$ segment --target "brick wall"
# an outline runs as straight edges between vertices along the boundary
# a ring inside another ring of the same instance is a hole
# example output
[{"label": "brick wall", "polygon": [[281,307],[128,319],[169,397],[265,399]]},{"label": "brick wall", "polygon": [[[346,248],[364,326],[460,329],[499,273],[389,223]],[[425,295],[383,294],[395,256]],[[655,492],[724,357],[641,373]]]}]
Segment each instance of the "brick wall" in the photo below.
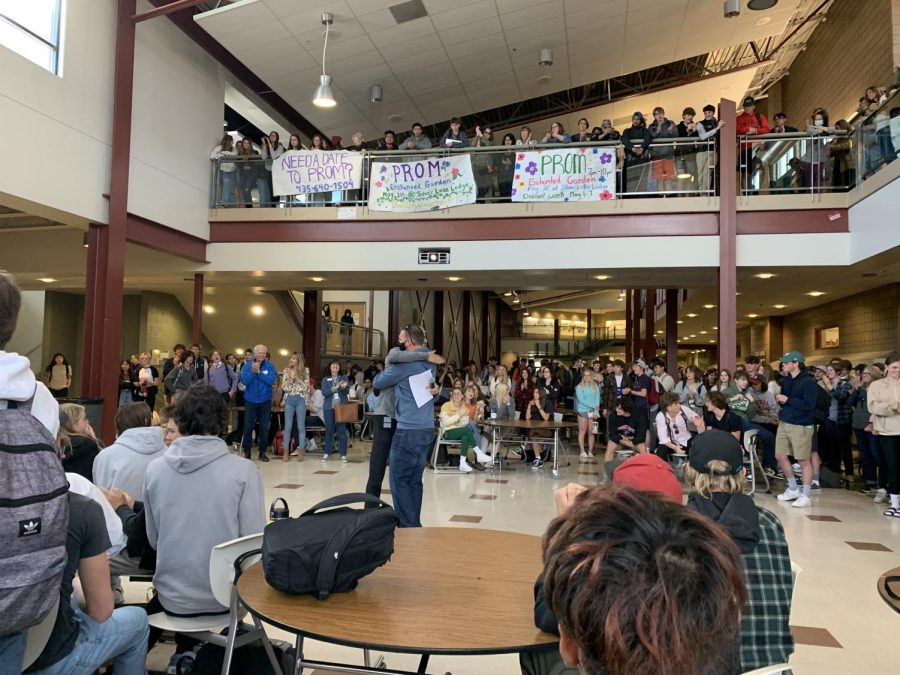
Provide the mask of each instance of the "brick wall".
[{"label": "brick wall", "polygon": [[895,32],[900,33],[900,9],[891,8],[900,4],[900,0],[836,0],[827,14],[827,20],[816,28],[805,51],[801,52],[790,67],[790,74],[782,81],[781,106],[795,127],[803,128],[815,107],[823,107],[828,110],[832,122],[848,117],[855,111],[859,99],[870,85],[887,85],[891,82],[893,54],[900,44],[900,37],[895,38]]},{"label": "brick wall", "polygon": [[[883,356],[891,350],[900,349],[900,283],[896,283],[789,315],[784,317],[783,344],[785,350],[797,350],[807,356],[808,362],[824,361],[834,356],[849,358],[866,357],[873,354]],[[840,347],[815,351],[815,329],[837,325],[840,330]]]},{"label": "brick wall", "polygon": [[893,45],[894,65],[900,69],[900,0],[892,0],[892,13],[893,35]]}]

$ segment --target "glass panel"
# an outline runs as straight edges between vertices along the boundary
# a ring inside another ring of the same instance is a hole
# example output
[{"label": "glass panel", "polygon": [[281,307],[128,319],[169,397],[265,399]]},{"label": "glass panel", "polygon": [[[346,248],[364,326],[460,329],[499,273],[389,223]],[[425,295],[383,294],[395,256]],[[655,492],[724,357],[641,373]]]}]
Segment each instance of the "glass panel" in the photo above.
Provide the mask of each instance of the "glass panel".
[{"label": "glass panel", "polygon": [[0,43],[34,63],[50,71],[55,73],[55,49],[49,46],[4,20],[0,19]]},{"label": "glass panel", "polygon": [[4,15],[43,39],[52,44],[56,45],[59,0],[0,0],[0,14]]}]

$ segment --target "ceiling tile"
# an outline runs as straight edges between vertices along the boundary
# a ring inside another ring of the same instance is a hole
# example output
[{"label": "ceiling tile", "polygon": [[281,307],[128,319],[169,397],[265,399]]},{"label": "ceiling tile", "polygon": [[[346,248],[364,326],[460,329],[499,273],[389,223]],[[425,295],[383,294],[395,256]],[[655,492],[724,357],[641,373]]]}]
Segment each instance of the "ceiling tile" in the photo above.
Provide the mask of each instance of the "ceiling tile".
[{"label": "ceiling tile", "polygon": [[450,5],[452,9],[431,15],[432,21],[438,31],[459,26],[468,25],[488,18],[497,17],[497,9],[494,0],[483,0],[479,2],[461,7]]},{"label": "ceiling tile", "polygon": [[230,34],[223,40],[229,50],[233,52],[246,50],[252,47],[258,46],[263,40],[262,36],[266,36],[265,39],[269,41],[278,41],[292,36],[279,20],[272,20],[260,25],[254,29]]},{"label": "ceiling tile", "polygon": [[266,42],[252,46],[244,50],[236,50],[229,41],[222,43],[246,65],[251,68],[275,61],[289,61],[295,59],[311,58],[294,37],[288,37],[281,40]]},{"label": "ceiling tile", "polygon": [[495,0],[500,14],[507,13],[526,8],[538,7],[544,4],[552,4],[558,0]]},{"label": "ceiling tile", "polygon": [[352,86],[365,84],[367,86],[374,84],[378,84],[380,80],[393,76],[390,67],[385,63],[381,62],[366,68],[362,68],[343,73],[341,76],[341,82],[346,86]]},{"label": "ceiling tile", "polygon": [[[295,17],[289,17],[281,21],[286,28],[297,37],[300,42],[306,46],[311,45],[320,50],[324,42],[324,28],[320,23],[303,20],[295,20]],[[329,47],[333,44],[349,41],[364,35],[366,31],[357,19],[347,19],[333,24],[329,30]]]},{"label": "ceiling tile", "polygon": [[391,29],[397,25],[396,21],[388,9],[384,9],[357,16],[359,21],[368,33]]},{"label": "ceiling tile", "polygon": [[500,45],[506,45],[502,33],[496,33],[461,42],[445,46],[445,51],[451,59],[475,54],[490,50]]},{"label": "ceiling tile", "polygon": [[399,43],[389,45],[379,48],[380,53],[387,62],[391,63],[393,60],[398,59],[413,57],[418,54],[436,49],[443,49],[433,33],[425,35],[416,36]]},{"label": "ceiling tile", "polygon": [[491,83],[498,77],[502,76],[503,83],[516,82],[511,64],[507,63],[487,61],[476,68],[465,71],[457,71],[460,81],[469,87],[473,86],[477,84],[490,91],[493,85]]},{"label": "ceiling tile", "polygon": [[297,0],[259,0],[260,4],[264,3],[277,17],[284,18],[299,15],[306,17],[311,25],[319,24],[322,12],[329,12],[335,15],[335,21],[352,18],[353,14],[348,4],[342,0],[321,4]]},{"label": "ceiling tile", "polygon": [[434,29],[428,16],[398,25],[392,28],[375,32],[370,32],[369,34],[373,42],[380,48],[398,43],[410,39],[426,35],[433,34]]},{"label": "ceiling tile", "polygon": [[[510,48],[514,48],[521,52],[524,49],[548,47],[565,47],[564,21],[560,16],[546,21],[542,23],[539,30],[535,30],[535,26],[525,26],[505,31],[506,42]],[[537,59],[537,53],[534,58]]]},{"label": "ceiling tile", "polygon": [[384,62],[378,51],[371,51],[340,59],[330,60],[326,63],[328,74],[340,74],[351,73],[356,70],[373,66]]},{"label": "ceiling tile", "polygon": [[[261,65],[255,68],[256,73],[271,87],[277,90],[277,88],[273,83],[273,78],[280,77],[290,73],[297,73],[304,72],[308,70],[317,73],[321,72],[321,66],[307,55],[305,60],[295,59],[278,60]],[[317,74],[313,79],[317,78]]]},{"label": "ceiling tile", "polygon": [[195,15],[194,21],[212,35],[223,35],[249,29],[276,19],[275,15],[264,5],[258,6],[251,4],[235,5]]},{"label": "ceiling tile", "polygon": [[505,46],[498,46],[490,50],[457,58],[453,60],[453,65],[458,72],[470,71],[480,66],[489,64],[498,63],[506,70],[512,70],[512,64],[507,50]]},{"label": "ceiling tile", "polygon": [[447,10],[448,5],[455,7],[460,7],[472,5],[482,0],[451,0],[423,0],[423,4],[430,15],[436,14]]},{"label": "ceiling tile", "polygon": [[439,36],[444,45],[451,45],[494,34],[500,34],[502,29],[499,18],[489,18],[472,24],[460,26],[440,31]]},{"label": "ceiling tile", "polygon": [[532,26],[536,23],[542,23],[557,20],[562,21],[564,14],[562,0],[553,0],[533,7],[501,14],[501,20],[504,30],[509,31],[509,30],[526,26]]},{"label": "ceiling tile", "polygon": [[444,64],[448,72],[453,72],[453,66],[451,65],[443,48],[439,48],[408,56],[404,58],[390,60],[390,66],[393,72],[401,77],[403,73],[416,70],[424,66],[428,66],[438,64]]},{"label": "ceiling tile", "polygon": [[345,0],[352,12],[358,16],[379,10],[385,9],[403,0]]}]

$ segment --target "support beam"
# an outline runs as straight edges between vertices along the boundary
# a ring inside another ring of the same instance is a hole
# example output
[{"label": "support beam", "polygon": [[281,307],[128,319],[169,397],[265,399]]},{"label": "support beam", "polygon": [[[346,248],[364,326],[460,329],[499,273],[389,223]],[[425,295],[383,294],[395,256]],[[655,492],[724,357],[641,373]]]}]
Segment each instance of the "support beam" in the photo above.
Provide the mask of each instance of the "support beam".
[{"label": "support beam", "polygon": [[433,335],[429,335],[429,346],[438,353],[442,353],[444,347],[443,340],[445,321],[445,295],[443,290],[436,290],[432,292],[432,300],[434,320],[434,328]]},{"label": "support beam", "polygon": [[192,328],[192,343],[201,343],[202,335],[203,302],[204,286],[204,274],[195,272],[193,286],[193,305]]},{"label": "support beam", "polygon": [[586,339],[588,343],[594,338],[594,334],[592,328],[592,312],[591,308],[587,308],[586,313]]},{"label": "support beam", "polygon": [[641,310],[642,292],[639,288],[632,291],[632,346],[631,350],[635,360],[641,355]]},{"label": "support beam", "polygon": [[645,289],[645,318],[643,348],[643,355],[648,364],[651,359],[655,359],[657,354],[657,347],[655,339],[655,289]]},{"label": "support beam", "polygon": [[494,347],[494,354],[491,355],[496,357],[499,363],[502,352],[502,317],[503,307],[505,304],[502,299],[498,298],[495,300]]},{"label": "support beam", "polygon": [[397,337],[401,328],[400,313],[401,295],[403,291],[390,291],[388,301],[388,334],[386,337],[388,345],[392,347],[396,345]]},{"label": "support beam", "polygon": [[202,4],[208,0],[177,0],[173,2],[139,14],[135,14],[130,18],[135,22],[139,22],[166,15]]},{"label": "support beam", "polygon": [[[734,124],[727,124],[720,131],[719,157],[720,179],[718,298],[718,368],[733,368],[736,357],[737,340],[736,329],[736,229],[737,176],[734,168],[736,164],[737,140]],[[719,119],[732,120],[736,117],[736,103],[723,98],[719,105]]]},{"label": "support beam", "polygon": [[625,307],[625,359],[627,363],[631,363],[634,358],[632,347],[633,343],[633,337],[632,298],[633,291],[626,288],[624,301]]},{"label": "support beam", "polygon": [[471,358],[471,291],[465,290],[462,294],[462,311],[463,317],[462,334],[463,332],[462,340],[461,367],[465,366]]},{"label": "support beam", "polygon": [[118,0],[117,25],[113,95],[113,116],[108,221],[108,226],[92,226],[89,235],[89,250],[93,234],[96,251],[89,255],[89,264],[93,258],[94,271],[87,276],[93,283],[86,287],[86,306],[91,312],[85,316],[85,344],[89,342],[95,350],[93,355],[86,354],[86,361],[95,360],[86,370],[90,375],[87,386],[88,395],[104,398],[100,438],[110,444],[114,439],[121,340],[125,250],[128,215],[128,196],[135,46],[135,24],[131,17],[136,13],[136,0]]},{"label": "support beam", "polygon": [[371,358],[376,358],[373,353],[374,335],[374,306],[375,294],[374,290],[369,290],[368,307],[368,317],[367,324],[368,328],[367,335],[367,349],[366,354]]},{"label": "support beam", "polygon": [[304,360],[312,376],[318,379],[321,375],[321,360],[323,327],[321,323],[324,319],[320,316],[321,312],[321,293],[317,290],[305,290],[303,297],[303,324],[302,339]]},{"label": "support beam", "polygon": [[103,327],[103,318],[104,298],[106,287],[106,267],[98,264],[101,257],[100,249],[106,245],[107,240],[104,235],[105,225],[91,224],[88,229],[87,238],[88,245],[86,267],[83,350],[82,357],[81,397],[98,397],[100,389],[100,366],[99,362]]},{"label": "support beam", "polygon": [[481,291],[481,297],[480,336],[480,347],[483,363],[477,365],[482,366],[486,364],[491,355],[488,351],[488,333],[489,311],[490,293],[487,291]]},{"label": "support beam", "polygon": [[558,318],[555,318],[553,325],[553,356],[558,356],[560,352],[560,322]]},{"label": "support beam", "polygon": [[678,301],[679,289],[666,289],[666,358],[667,372],[674,377],[676,377],[678,360],[678,336],[677,332],[678,324]]}]

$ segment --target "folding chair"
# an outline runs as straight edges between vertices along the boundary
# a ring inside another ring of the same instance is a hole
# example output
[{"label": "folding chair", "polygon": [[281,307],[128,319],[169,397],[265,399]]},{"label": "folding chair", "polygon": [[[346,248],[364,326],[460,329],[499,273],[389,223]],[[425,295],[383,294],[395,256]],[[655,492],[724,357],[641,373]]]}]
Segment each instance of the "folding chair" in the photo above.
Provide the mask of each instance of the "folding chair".
[{"label": "folding chair", "polygon": [[36,661],[43,651],[48,642],[55,624],[58,613],[59,605],[59,595],[57,592],[57,597],[52,608],[43,621],[27,630],[26,643],[22,666],[23,672]]},{"label": "folding chair", "polygon": [[435,474],[465,474],[466,472],[457,467],[449,466],[438,466],[437,461],[439,450],[442,445],[448,447],[461,447],[461,442],[443,438],[444,429],[441,423],[436,436],[431,461],[431,466]]},{"label": "folding chair", "polygon": [[744,467],[749,488],[746,494],[751,496],[755,493],[756,485],[756,476],[761,475],[765,483],[766,493],[770,493],[770,484],[761,464],[757,451],[758,445],[758,432],[754,429],[749,429],[744,434],[743,444],[744,454]]},{"label": "folding chair", "polygon": [[786,663],[771,666],[767,666],[751,671],[747,671],[742,675],[781,675],[791,672],[791,666]]},{"label": "folding chair", "polygon": [[[234,649],[260,640],[277,675],[282,675],[282,670],[259,619],[252,615],[253,628],[240,621],[246,613],[239,600],[236,585],[241,571],[258,561],[261,557],[260,553],[244,557],[237,566],[235,562],[245,554],[262,548],[263,534],[250,535],[215,546],[211,551],[209,569],[212,592],[218,603],[230,608],[227,614],[192,617],[171,616],[163,612],[150,615],[148,619],[150,626],[178,633],[188,633],[197,639],[224,647],[225,652],[221,674],[228,675],[231,665]],[[227,637],[219,632],[228,627]],[[239,629],[248,631],[239,635]]]}]

